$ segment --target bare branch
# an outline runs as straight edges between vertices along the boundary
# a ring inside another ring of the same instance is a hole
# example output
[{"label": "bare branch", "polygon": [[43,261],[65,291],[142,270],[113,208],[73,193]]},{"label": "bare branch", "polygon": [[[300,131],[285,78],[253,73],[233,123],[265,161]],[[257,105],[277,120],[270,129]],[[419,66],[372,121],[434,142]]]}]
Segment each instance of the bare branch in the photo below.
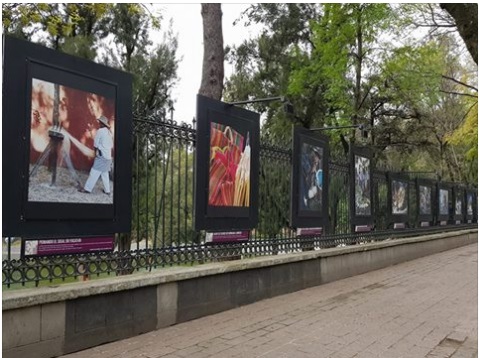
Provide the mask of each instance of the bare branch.
[{"label": "bare branch", "polygon": [[451,77],[450,76],[442,75],[442,78],[450,80],[456,83],[471,89],[477,92],[478,90],[477,88],[462,82]]},{"label": "bare branch", "polygon": [[448,94],[464,96],[475,98],[479,98],[478,97],[477,95],[473,95],[466,93],[462,93],[450,91],[440,90],[440,92]]}]

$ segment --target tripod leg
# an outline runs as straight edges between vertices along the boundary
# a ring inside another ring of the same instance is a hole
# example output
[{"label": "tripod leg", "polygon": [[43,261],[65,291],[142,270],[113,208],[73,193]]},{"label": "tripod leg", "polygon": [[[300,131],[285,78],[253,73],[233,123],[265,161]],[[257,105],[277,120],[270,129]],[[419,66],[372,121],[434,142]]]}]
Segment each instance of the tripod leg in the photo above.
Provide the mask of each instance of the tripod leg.
[{"label": "tripod leg", "polygon": [[55,186],[56,182],[57,175],[58,157],[58,141],[54,141],[53,144],[53,151],[51,154],[50,158],[50,162],[52,170],[52,180],[50,186]]},{"label": "tripod leg", "polygon": [[45,161],[49,155],[52,148],[52,144],[51,141],[50,141],[46,148],[42,153],[29,174],[29,177],[32,178],[36,173],[40,165],[42,165]]},{"label": "tripod leg", "polygon": [[66,163],[70,173],[73,178],[77,184],[80,189],[82,187],[81,184],[78,174],[77,174],[72,162],[69,154],[63,146],[62,149],[63,159],[64,159]]}]

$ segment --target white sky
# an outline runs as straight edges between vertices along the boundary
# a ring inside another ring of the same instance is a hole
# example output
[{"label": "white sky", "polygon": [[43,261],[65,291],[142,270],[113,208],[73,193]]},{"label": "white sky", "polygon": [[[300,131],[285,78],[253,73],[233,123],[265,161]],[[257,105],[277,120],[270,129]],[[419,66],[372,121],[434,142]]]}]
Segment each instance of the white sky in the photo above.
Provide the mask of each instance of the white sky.
[{"label": "white sky", "polygon": [[[173,22],[172,27],[173,33],[178,34],[178,45],[177,58],[181,60],[178,66],[178,77],[177,84],[172,92],[172,96],[175,103],[174,119],[178,122],[191,123],[196,111],[196,95],[199,89],[201,81],[203,54],[203,36],[201,10],[201,4],[154,4],[154,8],[160,10],[163,17],[162,26],[163,31],[167,30],[171,18]],[[243,27],[242,22],[233,27],[233,23],[250,4],[245,2],[244,4],[222,4],[222,15],[223,38],[224,47],[240,44],[243,40],[252,37],[258,32],[259,26]],[[232,68],[225,61],[225,80],[232,72]],[[162,40],[162,34],[158,39]]]}]

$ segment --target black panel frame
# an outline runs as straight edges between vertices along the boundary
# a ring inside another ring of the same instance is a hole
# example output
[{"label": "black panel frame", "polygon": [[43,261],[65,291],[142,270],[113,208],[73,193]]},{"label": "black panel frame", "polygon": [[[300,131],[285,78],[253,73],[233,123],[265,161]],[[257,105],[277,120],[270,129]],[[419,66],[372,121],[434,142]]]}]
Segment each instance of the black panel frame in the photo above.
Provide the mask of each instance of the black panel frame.
[{"label": "black panel frame", "polygon": [[[464,203],[465,209],[464,207],[465,218],[466,222],[469,221],[473,222],[475,216],[475,212],[477,209],[475,204],[477,204],[477,200],[476,193],[473,189],[467,188],[464,193]],[[471,196],[472,202],[472,212],[470,215],[467,210],[467,205],[468,197]]]},{"label": "black panel frame", "polygon": [[[260,126],[259,122],[260,114],[197,94],[197,125],[195,167],[194,224],[195,230],[229,231],[240,230],[251,230],[258,224],[259,174]],[[242,133],[250,133],[251,158],[250,165],[250,207],[237,207],[213,206],[208,204],[209,190],[210,133],[211,122],[230,126]]]},{"label": "black panel frame", "polygon": [[[4,35],[3,102],[2,146],[3,152],[3,199],[2,236],[55,237],[64,237],[86,235],[105,235],[131,231],[132,109],[132,78],[130,74],[89,61],[52,50],[42,46]],[[115,165],[114,178],[113,204],[60,203],[48,202],[28,202],[30,131],[31,85],[33,77],[110,97],[114,95],[115,107],[115,133],[114,144],[115,148],[114,161]],[[19,120],[8,120],[15,117]],[[15,156],[8,156],[12,152]]]},{"label": "black panel frame", "polygon": [[[434,188],[437,184],[432,180],[416,178],[415,182],[416,186],[416,196],[417,218],[418,225],[422,222],[429,222],[431,225],[434,220],[435,203]],[[425,187],[429,187],[431,192],[430,195],[430,214],[421,214],[420,207],[420,188],[421,186]]]},{"label": "black panel frame", "polygon": [[[351,144],[349,153],[350,173],[349,179],[350,190],[350,194],[349,198],[350,202],[350,220],[352,227],[352,231],[355,232],[355,226],[362,225],[368,225],[371,227],[374,225],[373,184],[372,170],[373,166],[372,153],[370,149],[366,147],[361,147],[355,146]],[[369,174],[370,186],[369,190],[370,194],[370,215],[360,215],[356,214],[356,203],[355,180],[355,156],[357,156],[369,159]]]},{"label": "black panel frame", "polygon": [[[400,223],[404,223],[408,228],[409,224],[410,202],[409,198],[410,190],[409,185],[410,185],[408,177],[402,174],[398,173],[391,172],[387,172],[387,177],[388,195],[387,200],[389,224]],[[392,191],[393,181],[401,182],[406,184],[406,190],[407,212],[404,214],[394,214],[392,204]]]},{"label": "black panel frame", "polygon": [[[291,219],[291,227],[298,228],[323,227],[323,232],[328,232],[329,226],[328,203],[329,181],[329,137],[313,132],[301,127],[293,127],[293,153],[291,193],[290,213]],[[321,210],[309,210],[301,209],[299,203],[301,160],[302,148],[303,144],[307,144],[321,148],[323,152],[322,165],[322,184],[323,182]]]},{"label": "black panel frame", "polygon": [[[452,193],[450,185],[443,182],[438,182],[437,184],[436,197],[436,214],[437,222],[439,223],[443,221],[447,221],[449,223],[451,216]],[[448,200],[447,207],[448,205],[448,210],[447,214],[441,214],[441,202],[440,198],[441,190],[447,190],[448,194]]]},{"label": "black panel frame", "polygon": [[[453,206],[452,210],[453,210],[452,214],[454,221],[461,221],[461,223],[463,223],[465,219],[465,191],[464,187],[459,186],[456,184],[452,189]],[[461,213],[459,214],[456,213],[456,207],[457,199],[461,199]]]}]

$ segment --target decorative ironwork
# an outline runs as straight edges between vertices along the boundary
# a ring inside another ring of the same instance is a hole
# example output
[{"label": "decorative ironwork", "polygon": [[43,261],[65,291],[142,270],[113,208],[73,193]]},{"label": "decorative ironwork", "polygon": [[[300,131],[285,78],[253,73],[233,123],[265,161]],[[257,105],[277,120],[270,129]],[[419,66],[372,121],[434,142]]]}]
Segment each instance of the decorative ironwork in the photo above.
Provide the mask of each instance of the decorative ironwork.
[{"label": "decorative ironwork", "polygon": [[329,163],[329,204],[330,226],[324,236],[303,238],[297,237],[289,222],[292,151],[289,144],[281,148],[262,140],[260,151],[259,225],[252,231],[248,242],[211,245],[205,244],[205,233],[193,231],[193,203],[194,163],[196,132],[193,125],[177,122],[166,118],[165,112],[157,111],[146,117],[136,118],[133,123],[133,200],[132,237],[134,250],[18,259],[12,256],[10,240],[7,245],[7,259],[2,261],[2,284],[6,287],[25,285],[55,284],[79,278],[129,274],[138,271],[149,271],[175,265],[194,265],[231,259],[283,254],[363,243],[468,228],[475,228],[477,224],[421,227],[416,226],[417,203],[414,179],[409,175],[409,220],[410,228],[399,230],[387,230],[387,172],[376,170],[372,172],[374,219],[374,232],[352,234],[349,216],[349,186],[350,176],[348,163]]},{"label": "decorative ironwork", "polygon": [[232,244],[220,244],[212,246],[201,244],[165,248],[136,250],[120,252],[104,252],[76,255],[37,257],[20,260],[4,260],[2,264],[2,284],[8,287],[15,285],[24,285],[30,282],[37,285],[42,281],[56,284],[70,278],[88,277],[92,278],[110,275],[121,275],[130,274],[136,271],[148,271],[174,265],[196,265],[228,259],[249,258],[262,256],[287,254],[309,250],[320,250],[325,248],[338,247],[422,235],[455,230],[472,228],[476,226],[464,225],[455,226],[385,231],[375,231],[359,234],[343,234],[320,237],[276,239],[272,238]]}]

